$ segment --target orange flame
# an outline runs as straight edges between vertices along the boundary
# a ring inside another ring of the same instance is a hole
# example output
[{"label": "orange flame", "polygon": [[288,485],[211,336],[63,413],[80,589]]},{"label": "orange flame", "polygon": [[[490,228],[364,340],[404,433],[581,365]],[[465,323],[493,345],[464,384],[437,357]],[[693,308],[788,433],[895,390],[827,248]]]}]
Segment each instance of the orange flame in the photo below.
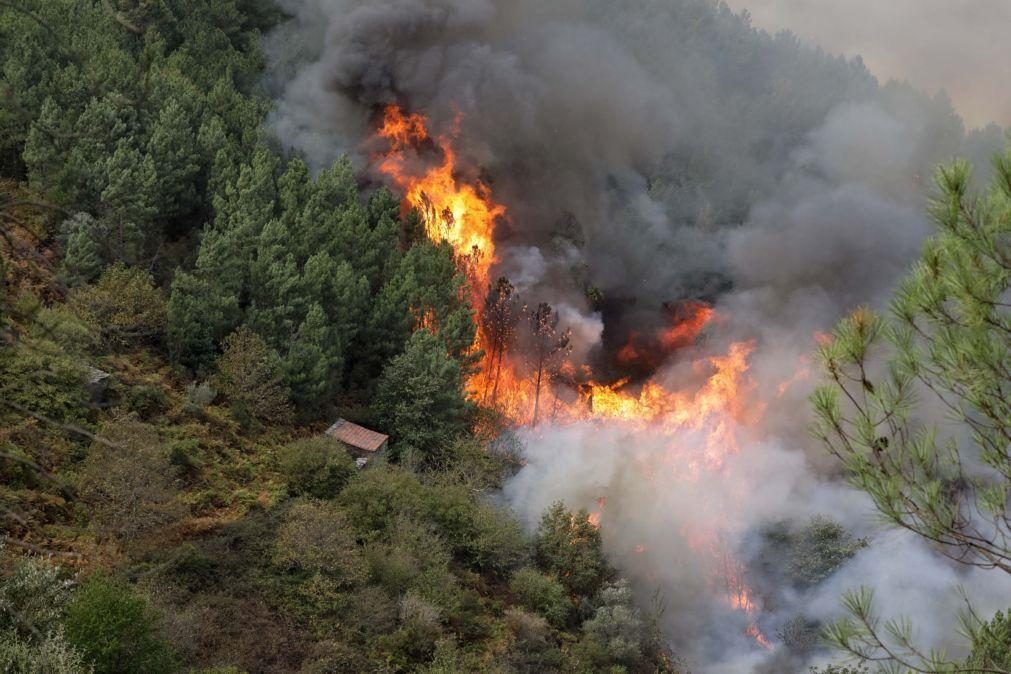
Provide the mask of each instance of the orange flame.
[{"label": "orange flame", "polygon": [[[405,205],[420,212],[429,237],[436,241],[446,240],[470,268],[475,301],[488,284],[491,268],[497,261],[493,235],[496,221],[507,213],[505,207],[492,201],[489,187],[478,181],[469,183],[458,180],[457,154],[452,147],[452,139],[447,137],[430,138],[425,118],[417,114],[406,115],[396,106],[388,106],[378,135],[389,141],[390,149],[379,162],[378,170],[389,177],[398,189],[405,193]],[[425,150],[427,142],[432,142],[441,155],[441,163],[417,175],[414,166]]]},{"label": "orange flame", "polygon": [[[692,365],[696,385],[681,389],[655,378],[635,384],[627,380],[599,382],[588,367],[563,360],[545,377],[533,375],[530,365],[512,354],[490,349],[490,339],[480,331],[474,348],[485,353],[484,361],[468,381],[469,392],[477,402],[494,407],[517,426],[543,421],[559,425],[580,422],[618,423],[671,437],[686,430],[700,433],[704,439],[703,455],[690,465],[685,479],[695,479],[702,470],[720,471],[727,456],[738,452],[736,426],[748,423],[762,409],[746,400],[754,387],[747,373],[754,344],[746,341],[731,345],[725,355],[696,358]],[[378,134],[389,148],[377,158],[376,167],[404,195],[404,210],[417,209],[430,239],[449,242],[470,278],[469,297],[476,314],[482,314],[486,289],[491,288],[492,270],[498,261],[494,233],[508,210],[494,200],[490,187],[479,179],[466,179],[453,146],[455,134],[431,136],[425,116],[404,113],[398,106],[386,107]],[[700,302],[686,302],[673,309],[669,326],[648,337],[633,334],[616,356],[619,364],[647,364],[653,372],[675,352],[694,345],[705,328],[717,317],[713,308]],[[748,632],[762,646],[769,646],[753,620],[756,608],[736,566],[729,565],[724,571],[729,606],[752,619]],[[693,548],[718,554],[714,532],[698,532],[686,537]],[[605,502],[601,498],[589,518],[594,527],[600,524]],[[416,320],[417,329],[427,328],[433,319],[423,312]],[[646,552],[642,544],[635,551]]]}]

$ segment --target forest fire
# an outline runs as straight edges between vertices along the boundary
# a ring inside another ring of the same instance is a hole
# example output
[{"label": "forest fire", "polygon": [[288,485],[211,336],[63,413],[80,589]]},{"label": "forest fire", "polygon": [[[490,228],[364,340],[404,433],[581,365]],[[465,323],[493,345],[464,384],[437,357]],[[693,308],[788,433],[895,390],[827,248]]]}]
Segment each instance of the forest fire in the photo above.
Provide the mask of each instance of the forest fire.
[{"label": "forest fire", "polygon": [[[549,305],[521,306],[506,278],[492,284],[492,270],[497,260],[494,236],[497,222],[506,215],[506,208],[494,201],[487,184],[461,180],[451,136],[431,137],[424,116],[404,113],[398,106],[388,106],[377,134],[388,142],[388,149],[377,162],[377,169],[405,193],[405,208],[418,210],[430,238],[450,242],[470,276],[472,303],[481,325],[475,349],[484,352],[483,363],[468,385],[476,400],[500,410],[511,421],[522,426],[547,421],[558,423],[596,419],[655,424],[670,428],[697,425],[714,414],[739,414],[738,389],[743,383],[751,347],[748,343],[734,344],[726,356],[701,359],[693,365],[697,373],[710,369],[713,375],[695,392],[672,390],[652,379],[634,386],[627,378],[609,382],[598,382],[589,368],[569,360],[569,336]],[[691,347],[716,316],[713,308],[699,301],[687,301],[666,309],[668,325],[647,336],[632,333],[615,358],[625,365],[648,363],[654,371],[680,349]]]},{"label": "forest fire", "polygon": [[[506,214],[505,208],[493,202],[488,187],[478,181],[472,184],[457,181],[457,157],[449,137],[430,138],[425,118],[417,114],[405,115],[397,106],[388,106],[378,135],[390,142],[390,148],[379,164],[378,170],[389,178],[404,193],[406,204],[421,214],[428,235],[435,241],[445,240],[449,242],[470,271],[472,290],[478,292],[488,284],[491,269],[497,260],[493,236],[495,221]],[[433,151],[441,153],[441,163],[436,167],[425,166],[422,176],[415,175],[409,160],[411,154],[418,155]]]},{"label": "forest fire", "polygon": [[[719,472],[727,456],[738,452],[737,429],[754,421],[762,407],[750,401],[749,359],[755,344],[744,342],[732,344],[724,355],[694,357],[690,364],[690,387],[676,387],[655,374],[678,353],[694,347],[705,329],[718,317],[713,307],[695,300],[665,307],[665,324],[650,334],[632,333],[613,360],[630,371],[650,373],[643,382],[627,377],[600,382],[589,365],[572,361],[571,335],[549,304],[530,306],[520,302],[515,289],[507,279],[492,280],[497,261],[495,241],[496,226],[506,215],[506,207],[495,202],[489,186],[477,179],[465,180],[451,136],[432,136],[423,115],[406,113],[397,106],[388,106],[377,135],[387,143],[387,149],[376,161],[376,169],[404,193],[404,208],[418,211],[430,239],[450,242],[469,278],[469,297],[480,327],[474,349],[484,354],[482,362],[467,383],[474,401],[495,409],[516,426],[536,427],[540,422],[556,426],[584,422],[624,426],[634,432],[658,433],[669,439],[671,459],[666,462],[681,480],[696,480],[702,471]],[[743,580],[743,571],[735,567],[733,573],[713,581],[733,588],[725,594],[730,607],[749,616],[749,635],[764,647],[768,643],[754,622],[756,607]],[[677,438],[687,431],[704,436],[701,454],[685,456]],[[696,532],[689,543],[696,550],[720,550],[717,532]],[[605,517],[603,497],[590,517],[595,526]]]}]

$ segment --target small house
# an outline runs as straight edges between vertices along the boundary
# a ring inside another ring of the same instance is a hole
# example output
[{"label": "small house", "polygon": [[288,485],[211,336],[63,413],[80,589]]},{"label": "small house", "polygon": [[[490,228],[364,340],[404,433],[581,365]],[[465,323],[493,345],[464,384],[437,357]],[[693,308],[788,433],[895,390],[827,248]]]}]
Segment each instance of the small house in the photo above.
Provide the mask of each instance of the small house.
[{"label": "small house", "polygon": [[355,459],[359,468],[363,467],[369,460],[384,456],[388,445],[389,436],[368,429],[343,419],[339,419],[326,431],[326,435],[340,442]]}]

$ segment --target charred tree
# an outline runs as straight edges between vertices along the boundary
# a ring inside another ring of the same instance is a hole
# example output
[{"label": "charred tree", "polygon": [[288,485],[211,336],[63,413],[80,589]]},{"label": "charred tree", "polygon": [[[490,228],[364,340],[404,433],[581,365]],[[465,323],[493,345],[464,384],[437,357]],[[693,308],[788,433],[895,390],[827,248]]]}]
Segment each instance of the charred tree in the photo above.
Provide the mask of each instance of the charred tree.
[{"label": "charred tree", "polygon": [[503,357],[513,340],[519,312],[514,287],[506,277],[502,277],[489,289],[481,316],[482,328],[489,351],[488,368],[494,371],[488,372],[492,381],[491,394],[491,402],[493,406],[496,401]]},{"label": "charred tree", "polygon": [[554,375],[566,356],[571,352],[571,330],[558,331],[559,317],[548,303],[541,303],[529,316],[529,323],[532,341],[529,357],[535,380],[535,388],[532,424],[536,425],[539,415],[540,398],[542,385]]}]

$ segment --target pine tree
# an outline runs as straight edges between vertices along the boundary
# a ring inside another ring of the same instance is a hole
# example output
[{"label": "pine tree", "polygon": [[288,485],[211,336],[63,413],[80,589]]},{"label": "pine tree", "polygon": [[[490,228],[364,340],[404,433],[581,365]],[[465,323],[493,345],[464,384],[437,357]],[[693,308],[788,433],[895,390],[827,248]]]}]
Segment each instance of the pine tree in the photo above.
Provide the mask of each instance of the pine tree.
[{"label": "pine tree", "polygon": [[589,513],[584,509],[573,515],[562,502],[555,502],[543,515],[538,527],[535,539],[535,553],[538,564],[541,568],[553,574],[572,592],[581,596],[592,596],[608,576],[609,570],[603,558],[600,530],[589,519]]},{"label": "pine tree", "polygon": [[101,194],[104,211],[102,218],[108,225],[113,260],[134,264],[141,260],[148,240],[157,239],[159,233],[151,231],[149,223],[157,213],[157,173],[152,160],[144,156],[123,139],[105,165],[106,185]]},{"label": "pine tree", "polygon": [[318,303],[325,311],[331,326],[340,342],[346,345],[351,344],[356,338],[367,317],[370,296],[368,279],[356,272],[348,262],[336,263],[327,252],[320,252],[309,259],[306,263],[301,277],[300,292],[308,301]]},{"label": "pine tree", "polygon": [[502,363],[505,354],[513,340],[520,309],[514,293],[515,288],[506,277],[501,277],[489,290],[481,316],[481,324],[485,339],[490,348],[489,365],[493,371],[489,373],[493,383],[491,393],[491,404],[495,406]]},{"label": "pine tree", "polygon": [[196,205],[196,191],[195,178],[200,169],[197,152],[197,144],[191,121],[179,101],[171,100],[160,112],[147,145],[147,156],[153,163],[157,174],[158,210],[159,216],[164,219],[171,219],[190,213]]},{"label": "pine tree", "polygon": [[78,285],[95,280],[100,274],[107,261],[99,235],[99,224],[87,213],[79,213],[64,221],[61,228],[65,240],[63,266],[64,275],[70,286]]},{"label": "pine tree", "polygon": [[556,369],[571,350],[571,331],[558,332],[559,317],[547,303],[541,303],[534,311],[528,313],[528,322],[530,330],[530,344],[527,356],[533,374],[535,389],[535,396],[531,422],[536,425],[539,418],[539,408],[542,389],[556,375]]},{"label": "pine tree", "polygon": [[[996,160],[993,183],[985,195],[970,194],[970,169],[964,161],[938,170],[938,192],[930,212],[940,231],[925,245],[922,257],[898,289],[888,318],[862,308],[840,323],[820,354],[830,382],[812,397],[818,420],[814,430],[829,450],[845,464],[853,484],[867,493],[885,519],[932,542],[938,551],[964,564],[1011,574],[1011,520],[1007,519],[1011,486],[1011,311],[1007,302],[1011,279],[1011,153]],[[887,660],[915,671],[953,671],[941,655],[912,648],[912,626],[900,620],[896,631],[880,623],[870,589],[848,593],[843,601],[852,617],[832,625],[829,636],[838,647],[864,660]],[[942,433],[920,414],[922,395],[931,396],[962,427]]]},{"label": "pine tree", "polygon": [[192,368],[201,369],[211,363],[218,351],[217,345],[240,321],[240,312],[236,297],[221,286],[208,282],[200,275],[179,271],[173,279],[168,309],[168,336],[169,352],[173,360]]},{"label": "pine tree", "polygon": [[466,428],[466,415],[468,408],[463,396],[461,370],[459,364],[447,355],[444,344],[433,334],[425,330],[420,330],[412,335],[404,353],[391,360],[378,383],[374,407],[383,426],[393,437],[400,452],[411,449],[423,458],[436,455],[443,450]]},{"label": "pine tree", "polygon": [[307,299],[301,292],[300,283],[301,277],[294,254],[290,252],[291,236],[279,220],[273,220],[265,226],[260,235],[257,247],[257,257],[251,269],[251,305],[248,313],[250,325],[274,347],[280,349],[284,348],[293,335],[307,309]]},{"label": "pine tree", "polygon": [[343,377],[344,359],[342,346],[322,307],[313,303],[297,332],[285,360],[285,377],[297,408],[303,416],[311,417],[314,412],[332,401]]}]

